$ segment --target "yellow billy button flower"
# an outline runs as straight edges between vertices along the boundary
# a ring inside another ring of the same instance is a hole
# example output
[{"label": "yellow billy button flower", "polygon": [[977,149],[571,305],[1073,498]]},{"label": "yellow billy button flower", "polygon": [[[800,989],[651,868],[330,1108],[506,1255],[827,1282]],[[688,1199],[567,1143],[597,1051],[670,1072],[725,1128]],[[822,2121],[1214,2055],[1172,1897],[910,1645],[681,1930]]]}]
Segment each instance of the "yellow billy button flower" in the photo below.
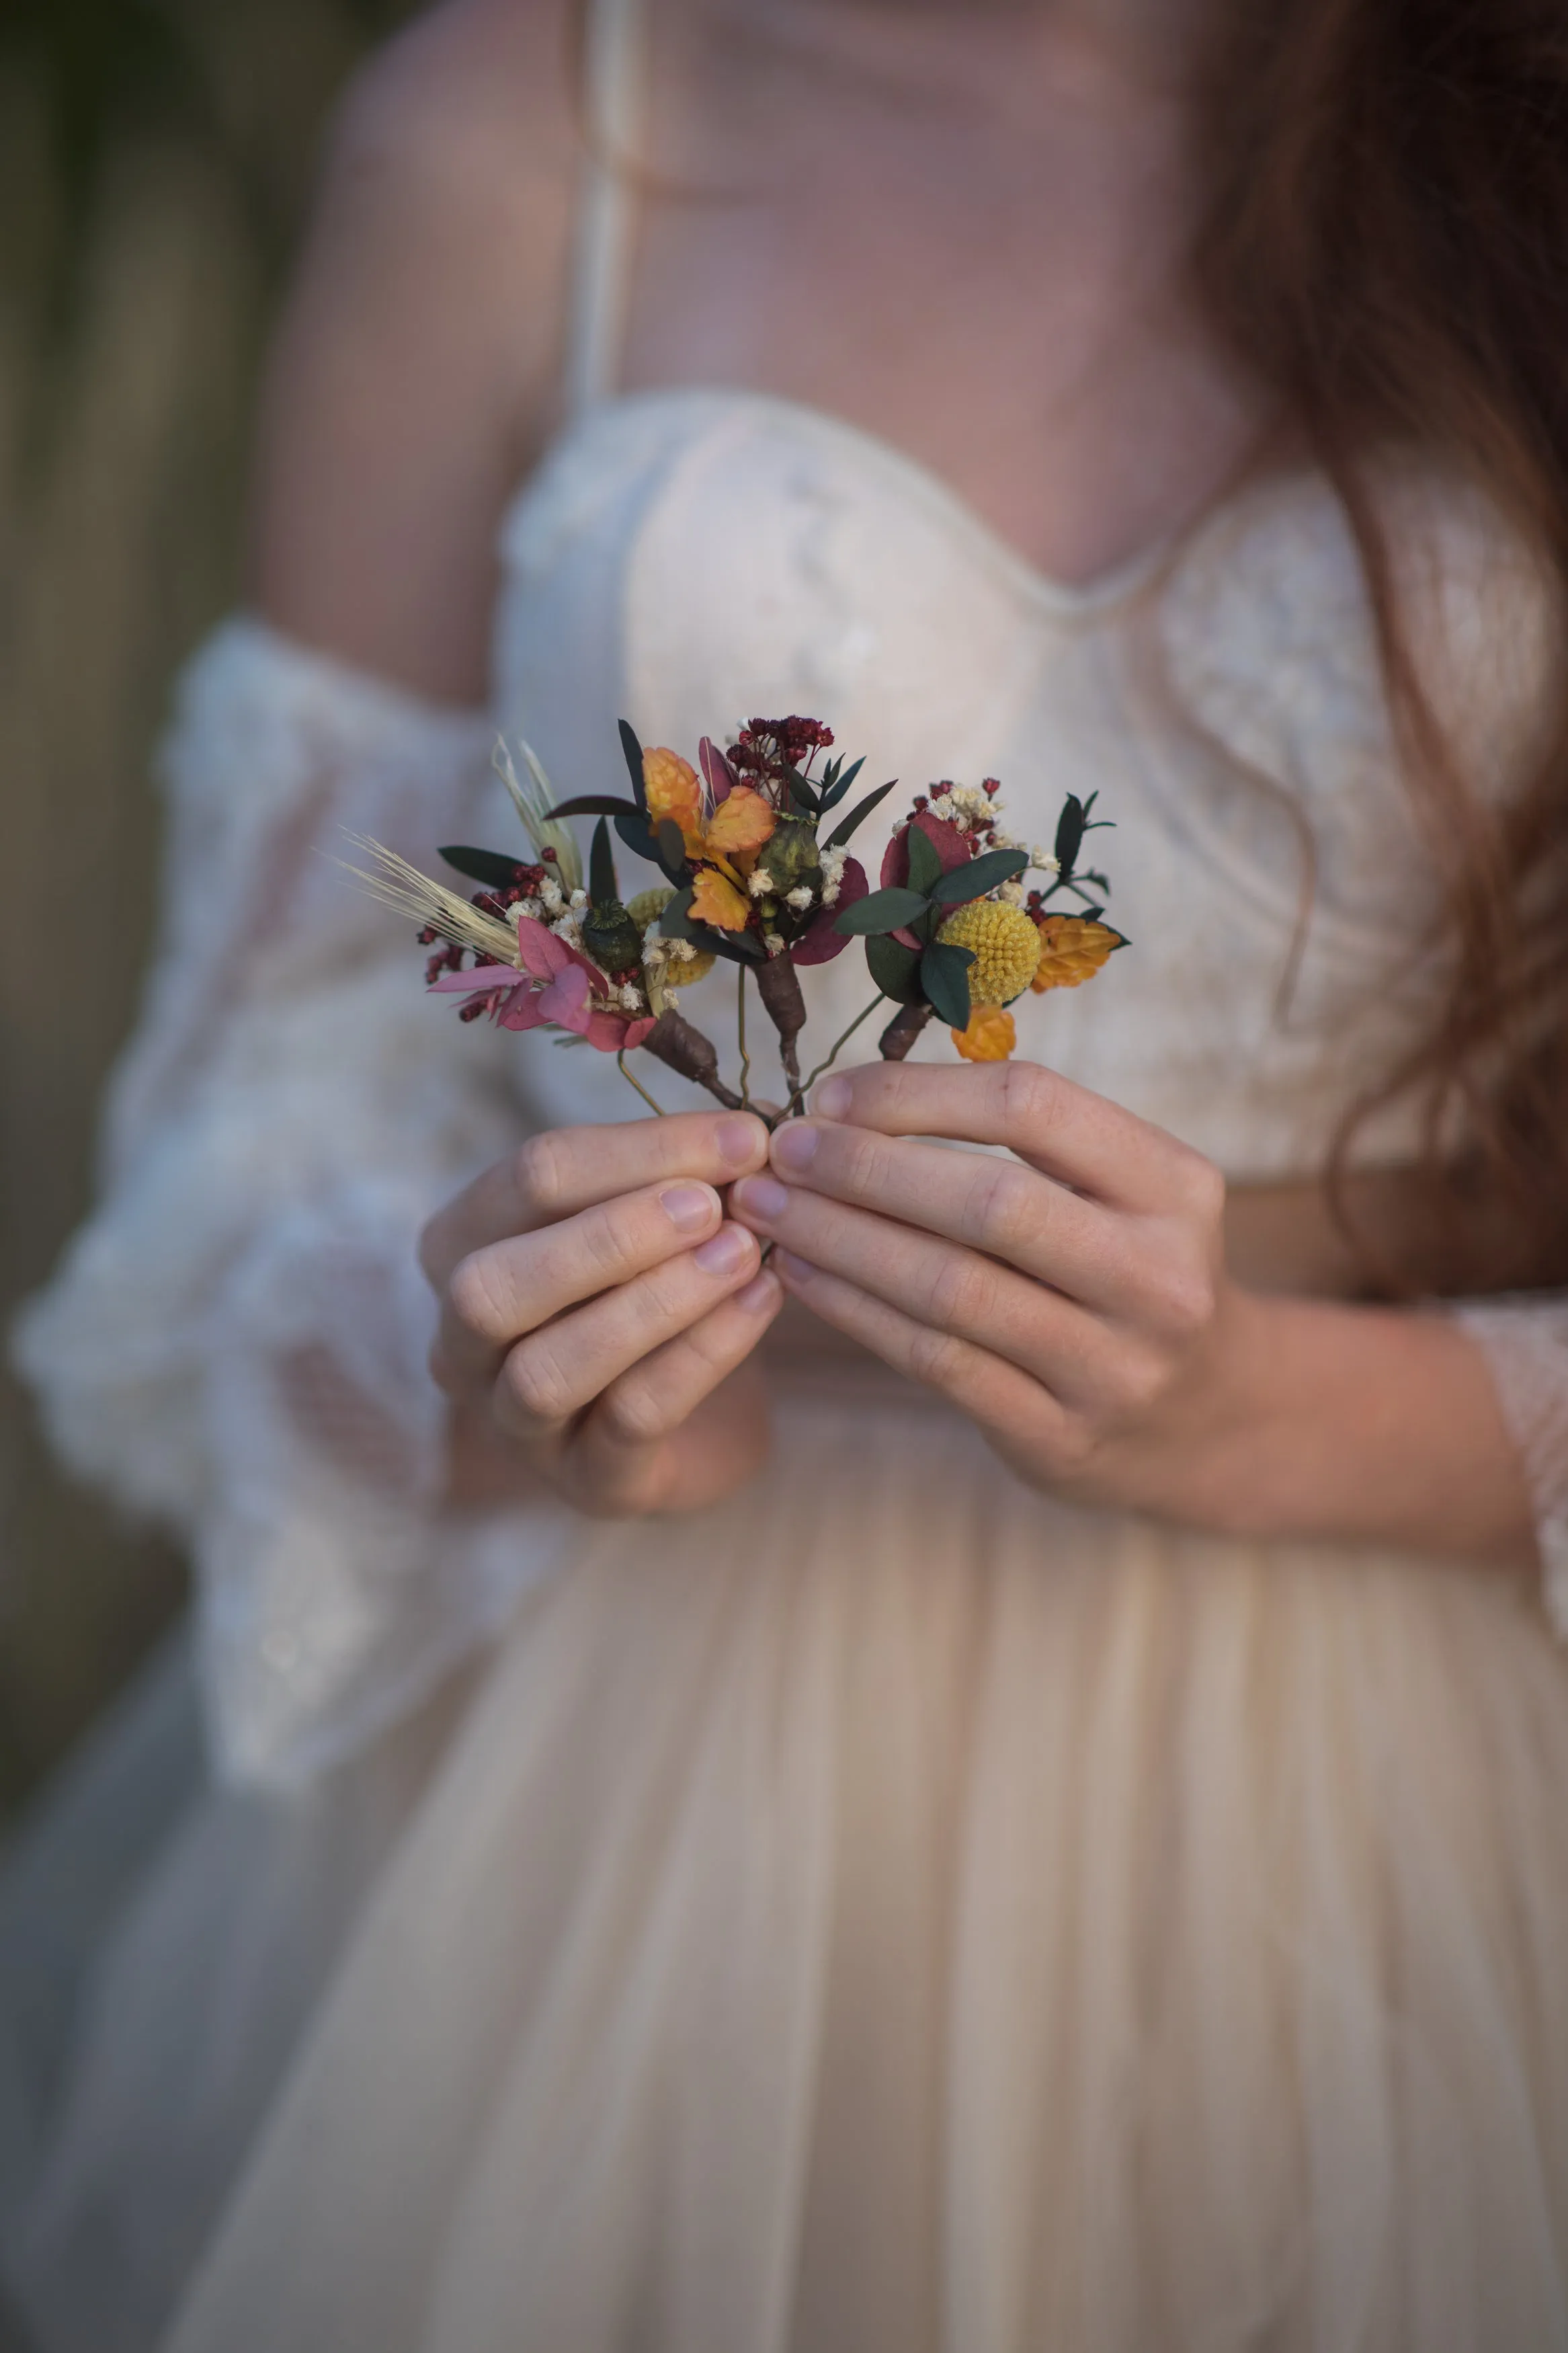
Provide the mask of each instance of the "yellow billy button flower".
[{"label": "yellow billy button flower", "polygon": [[1038,963],[1029,986],[1037,994],[1059,987],[1073,987],[1096,976],[1121,940],[1114,929],[1089,919],[1065,915],[1045,915],[1038,920]]},{"label": "yellow billy button flower", "polygon": [[937,936],[942,943],[970,950],[974,957],[968,975],[972,1007],[1004,1006],[1030,987],[1040,961],[1040,937],[1034,920],[1021,908],[1000,901],[979,900],[960,907],[942,926]]},{"label": "yellow billy button flower", "polygon": [[974,1062],[998,1061],[1009,1058],[1016,1045],[1016,1026],[1012,1016],[999,1006],[986,1003],[975,1005],[965,1030],[952,1029],[950,1033],[961,1057]]}]

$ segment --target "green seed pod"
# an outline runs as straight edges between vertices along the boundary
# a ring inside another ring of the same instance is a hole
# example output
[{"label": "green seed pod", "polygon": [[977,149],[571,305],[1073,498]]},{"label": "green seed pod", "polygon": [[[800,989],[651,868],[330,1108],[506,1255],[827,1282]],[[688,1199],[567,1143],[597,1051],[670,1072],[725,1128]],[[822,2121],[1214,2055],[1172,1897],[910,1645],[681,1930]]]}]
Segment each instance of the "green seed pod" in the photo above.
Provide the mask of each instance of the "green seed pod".
[{"label": "green seed pod", "polygon": [[821,874],[821,862],[815,826],[802,819],[783,818],[759,854],[757,865],[765,873],[781,898],[803,883],[815,885]]},{"label": "green seed pod", "polygon": [[590,905],[582,921],[581,934],[584,952],[605,973],[612,976],[640,965],[642,941],[637,925],[626,908],[616,901],[604,905]]}]

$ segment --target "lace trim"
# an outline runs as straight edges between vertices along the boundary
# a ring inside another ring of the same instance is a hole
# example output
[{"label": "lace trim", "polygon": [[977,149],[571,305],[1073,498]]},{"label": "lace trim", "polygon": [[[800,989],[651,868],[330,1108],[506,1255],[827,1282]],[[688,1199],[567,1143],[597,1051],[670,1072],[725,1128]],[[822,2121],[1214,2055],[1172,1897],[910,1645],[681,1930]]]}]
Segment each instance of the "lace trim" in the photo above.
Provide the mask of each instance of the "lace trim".
[{"label": "lace trim", "polygon": [[1507,1429],[1517,1450],[1530,1491],[1542,1563],[1543,1599],[1555,1631],[1568,1641],[1568,1294],[1521,1294],[1510,1298],[1457,1304],[1446,1311],[1470,1334],[1485,1356]]}]

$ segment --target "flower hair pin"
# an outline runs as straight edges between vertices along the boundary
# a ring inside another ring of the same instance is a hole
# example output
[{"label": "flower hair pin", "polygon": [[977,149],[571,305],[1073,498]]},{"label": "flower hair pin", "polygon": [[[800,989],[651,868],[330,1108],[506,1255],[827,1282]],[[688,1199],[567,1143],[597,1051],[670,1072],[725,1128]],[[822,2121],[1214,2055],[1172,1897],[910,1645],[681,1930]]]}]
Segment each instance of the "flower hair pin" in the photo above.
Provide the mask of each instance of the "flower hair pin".
[{"label": "flower hair pin", "polygon": [[[616,1053],[622,1071],[656,1113],[660,1111],[626,1060],[637,1048],[732,1108],[756,1109],[771,1124],[801,1113],[810,1090],[858,1028],[889,1000],[897,1008],[879,1040],[884,1059],[902,1059],[934,1016],[948,1023],[959,1054],[976,1061],[1006,1059],[1017,1041],[1009,1005],[1026,992],[1077,986],[1096,975],[1126,938],[1104,921],[1108,878],[1077,865],[1087,836],[1110,822],[1092,817],[1095,797],[1068,796],[1050,852],[1016,842],[1003,830],[996,779],[976,787],[944,783],[918,797],[889,843],[876,891],[847,845],[895,784],[877,786],[839,815],[865,764],[829,756],[833,732],[814,719],[752,720],[726,751],[704,737],[696,767],[669,747],[643,748],[627,722],[619,724],[631,795],[584,794],[556,804],[532,751],[521,746],[526,782],[504,744],[495,757],[528,841],[526,858],[458,844],[440,849],[445,863],[481,889],[466,899],[375,841],[362,840],[374,871],[354,870],[384,902],[418,921],[431,990],[461,997],[460,1014]],[[807,1076],[800,1072],[800,1041],[808,1018],[799,972],[838,955],[859,937],[876,994]],[[737,968],[738,1088],[724,1080],[716,1046],[679,1009],[679,993],[724,960]],[[748,980],[775,1030],[789,1097],[782,1111],[752,1103],[746,1033]],[[610,828],[627,848],[663,874],[664,882],[622,900]],[[567,818],[596,818],[585,875]],[[1060,893],[1077,902],[1073,912],[1050,912]],[[1031,867],[1046,874],[1044,887],[1025,888]]]}]

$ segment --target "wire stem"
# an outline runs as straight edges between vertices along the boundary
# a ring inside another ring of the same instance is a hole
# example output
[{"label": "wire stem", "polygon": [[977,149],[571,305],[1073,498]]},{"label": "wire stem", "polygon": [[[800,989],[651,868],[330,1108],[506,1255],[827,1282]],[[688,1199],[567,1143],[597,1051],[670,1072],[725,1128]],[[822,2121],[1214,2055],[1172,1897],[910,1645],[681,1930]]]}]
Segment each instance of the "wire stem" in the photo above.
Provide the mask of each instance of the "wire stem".
[{"label": "wire stem", "polygon": [[626,1058],[626,1052],[624,1048],[617,1052],[617,1063],[622,1074],[658,1116],[666,1116],[664,1109],[656,1102],[628,1068]]},{"label": "wire stem", "polygon": [[751,1106],[750,1082],[751,1064],[746,1037],[746,968],[743,963],[737,965],[738,997],[737,1027],[741,1066],[741,1092],[742,1103],[749,1110]]},{"label": "wire stem", "polygon": [[877,1009],[887,999],[879,993],[860,1011],[835,1042],[826,1058],[793,1091],[786,1116],[800,1116],[805,1100],[818,1079],[827,1071],[851,1036]]}]

